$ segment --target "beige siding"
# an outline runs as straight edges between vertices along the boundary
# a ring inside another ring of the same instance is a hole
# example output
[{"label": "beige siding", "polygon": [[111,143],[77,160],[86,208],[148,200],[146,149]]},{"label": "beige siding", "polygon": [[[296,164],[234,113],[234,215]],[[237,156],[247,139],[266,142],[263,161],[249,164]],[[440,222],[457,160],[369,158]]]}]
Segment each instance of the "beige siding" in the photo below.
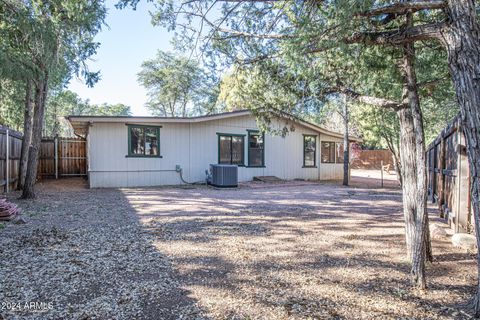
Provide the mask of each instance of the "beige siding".
[{"label": "beige siding", "polygon": [[[343,178],[343,163],[321,163],[321,160],[319,159],[320,170],[319,173],[319,180],[339,180]],[[326,134],[321,134],[320,139],[321,141],[330,142],[343,142],[343,139],[335,137],[324,135]],[[319,145],[320,150],[321,152],[321,145]]]},{"label": "beige siding", "polygon": [[[257,129],[254,117],[249,116],[240,116],[220,120],[216,120],[197,123],[165,123],[160,130],[160,153],[163,158],[133,158],[125,157],[128,153],[128,128],[125,124],[113,123],[94,123],[89,130],[89,157],[90,183],[91,187],[124,187],[180,184],[181,180],[175,170],[175,165],[180,165],[183,169],[184,178],[190,182],[205,181],[205,172],[210,164],[218,162],[218,133],[245,134],[245,164],[248,165],[247,129]],[[239,181],[249,181],[255,176],[272,175],[284,179],[306,179],[310,180],[327,179],[338,179],[342,177],[342,164],[320,164],[320,140],[341,141],[341,139],[326,136],[297,124],[295,130],[284,137],[265,134],[265,168],[259,168],[239,167]],[[317,135],[317,168],[303,168],[303,134],[310,134]],[[284,123],[277,123],[278,128],[283,127]]]},{"label": "beige siding", "polygon": [[90,154],[90,187],[113,187],[136,186],[146,186],[170,184],[177,184],[181,183],[179,176],[175,171],[175,165],[180,164],[188,174],[189,163],[188,132],[190,124],[164,124],[160,130],[160,153],[164,158],[138,158],[128,157],[128,128],[125,124],[95,123],[90,128]]}]

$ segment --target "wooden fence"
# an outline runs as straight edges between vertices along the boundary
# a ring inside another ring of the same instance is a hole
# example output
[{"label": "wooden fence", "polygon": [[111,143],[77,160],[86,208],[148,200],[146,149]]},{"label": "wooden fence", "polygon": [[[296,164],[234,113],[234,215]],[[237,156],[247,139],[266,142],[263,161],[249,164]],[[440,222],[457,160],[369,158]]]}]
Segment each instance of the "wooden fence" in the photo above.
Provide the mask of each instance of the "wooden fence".
[{"label": "wooden fence", "polygon": [[446,127],[434,141],[429,146],[427,150],[428,172],[428,190],[430,199],[433,203],[437,203],[440,211],[440,216],[446,219],[456,232],[471,232],[473,228],[473,221],[470,204],[470,184],[469,167],[466,148],[466,141],[461,126],[459,116],[450,125]]},{"label": "wooden fence", "polygon": [[7,192],[17,187],[19,171],[20,158],[22,139],[22,134],[2,126],[0,126],[0,186]]},{"label": "wooden fence", "polygon": [[[71,138],[55,137],[42,139],[41,143],[37,175],[38,179],[67,177],[70,176],[87,176],[87,157],[86,140],[79,138]],[[23,137],[21,133],[9,130],[4,127],[0,127],[0,187],[3,186],[4,192],[16,189],[19,175],[19,170],[21,146]]]},{"label": "wooden fence", "polygon": [[382,165],[386,165],[390,164],[392,172],[394,168],[394,163],[392,153],[388,150],[361,150],[359,157],[354,160],[351,165],[351,169],[366,169],[370,170],[374,169],[379,170],[381,169]]},{"label": "wooden fence", "polygon": [[38,172],[38,176],[41,178],[56,178],[68,176],[87,176],[87,164],[86,143],[85,139],[77,138],[65,138],[57,137],[55,138],[44,138],[41,145]]}]

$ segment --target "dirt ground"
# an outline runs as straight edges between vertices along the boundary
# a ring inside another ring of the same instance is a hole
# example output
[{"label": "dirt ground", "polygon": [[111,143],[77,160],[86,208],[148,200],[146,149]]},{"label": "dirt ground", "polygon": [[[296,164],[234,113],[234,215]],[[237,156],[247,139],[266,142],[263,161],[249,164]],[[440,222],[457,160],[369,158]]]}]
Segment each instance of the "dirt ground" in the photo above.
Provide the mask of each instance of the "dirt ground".
[{"label": "dirt ground", "polygon": [[[33,201],[15,200],[15,192],[8,196],[24,209],[27,224],[4,224],[0,232],[0,299],[2,303],[1,318],[12,319],[465,319],[470,317],[458,305],[467,301],[475,291],[476,270],[475,255],[451,246],[449,238],[432,240],[435,260],[427,269],[428,291],[423,292],[410,289],[408,279],[409,267],[405,258],[400,192],[393,183],[382,189],[374,189],[378,181],[360,174],[352,178],[352,187],[344,187],[336,183],[293,182],[280,185],[246,184],[237,189],[217,189],[205,187],[114,189],[85,189],[81,180],[53,181],[39,185],[39,197]],[[25,302],[44,303],[44,308],[25,306]],[[432,223],[441,224],[432,209]]]},{"label": "dirt ground", "polygon": [[394,170],[390,170],[388,173],[384,171],[378,170],[371,170],[355,169],[351,169],[351,179],[350,184],[351,186],[367,188],[382,188],[382,178],[383,180],[383,188],[395,189],[399,188],[399,183],[397,179],[397,176]]}]

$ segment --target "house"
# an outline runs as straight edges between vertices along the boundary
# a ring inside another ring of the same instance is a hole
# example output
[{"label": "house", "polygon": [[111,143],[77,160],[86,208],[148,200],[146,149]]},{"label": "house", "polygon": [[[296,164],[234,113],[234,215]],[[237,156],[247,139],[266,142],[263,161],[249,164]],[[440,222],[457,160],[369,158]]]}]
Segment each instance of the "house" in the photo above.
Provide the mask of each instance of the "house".
[{"label": "house", "polygon": [[[207,170],[210,164],[238,164],[238,178],[240,182],[252,180],[256,176],[274,176],[284,179],[326,180],[341,179],[343,172],[343,153],[342,134],[335,133],[287,114],[273,119],[271,127],[278,129],[293,125],[294,129],[284,137],[260,132],[254,116],[246,110],[194,117],[137,117],[115,116],[71,116],[67,117],[77,135],[86,136],[88,153],[88,173],[90,187],[125,187],[182,184],[178,169],[182,169],[183,179],[189,182],[205,181]],[[359,141],[356,137],[351,141]]]}]

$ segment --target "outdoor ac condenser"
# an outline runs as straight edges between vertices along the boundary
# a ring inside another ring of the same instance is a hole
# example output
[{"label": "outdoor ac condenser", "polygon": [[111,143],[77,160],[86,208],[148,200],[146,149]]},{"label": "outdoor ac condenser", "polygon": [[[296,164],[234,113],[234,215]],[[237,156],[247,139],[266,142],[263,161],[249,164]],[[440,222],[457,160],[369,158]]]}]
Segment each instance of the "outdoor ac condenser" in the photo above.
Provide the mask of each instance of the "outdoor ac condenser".
[{"label": "outdoor ac condenser", "polygon": [[212,164],[210,165],[211,179],[211,185],[219,187],[238,187],[238,166],[236,165]]}]

